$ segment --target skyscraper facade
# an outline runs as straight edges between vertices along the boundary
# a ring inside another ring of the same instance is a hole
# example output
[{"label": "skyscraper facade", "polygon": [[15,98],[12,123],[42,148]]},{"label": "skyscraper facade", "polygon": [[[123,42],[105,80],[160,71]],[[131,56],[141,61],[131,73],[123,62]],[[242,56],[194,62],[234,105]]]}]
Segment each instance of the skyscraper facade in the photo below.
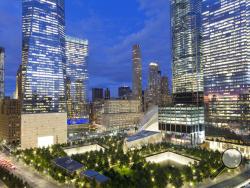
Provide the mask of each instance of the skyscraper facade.
[{"label": "skyscraper facade", "polygon": [[165,132],[168,139],[174,142],[182,144],[189,144],[194,145],[202,143],[205,139],[204,124],[203,90],[203,68],[201,62],[201,6],[201,0],[171,0],[171,17],[172,39],[172,54],[173,88],[173,106],[165,106],[159,108],[159,129]]},{"label": "skyscraper facade", "polygon": [[121,86],[123,87],[119,87],[118,90],[118,95],[120,99],[127,99],[131,98],[132,91],[130,87],[128,86]]},{"label": "skyscraper facade", "polygon": [[104,92],[104,98],[105,100],[109,100],[111,98],[110,89],[108,88],[106,88]]},{"label": "skyscraper facade", "polygon": [[0,46],[0,99],[4,99],[5,94],[4,89],[5,91],[4,82],[4,74],[5,68],[4,70],[5,60],[5,52],[4,48],[1,48]]},{"label": "skyscraper facade", "polygon": [[80,39],[67,36],[66,39],[66,94],[67,106],[68,124],[78,124],[89,123],[88,119],[87,102],[87,96],[88,87],[87,89],[88,75],[87,65],[88,53],[88,41]]},{"label": "skyscraper facade", "polygon": [[99,101],[104,99],[104,94],[103,96],[104,93],[103,88],[92,88],[92,102],[94,102],[99,100]]},{"label": "skyscraper facade", "polygon": [[133,98],[136,100],[142,100],[142,66],[141,53],[140,46],[138,45],[134,45],[133,48],[133,81],[133,86],[132,90],[133,94]]},{"label": "skyscraper facade", "polygon": [[67,142],[67,121],[65,89],[66,75],[65,41],[65,23],[64,0],[23,0],[22,3],[22,36],[22,75],[21,104],[22,108],[21,113],[21,148],[47,147],[54,144],[59,144]]},{"label": "skyscraper facade", "polygon": [[166,106],[170,104],[171,104],[172,101],[171,98],[169,87],[169,81],[167,76],[162,76],[160,82],[160,104],[158,105],[162,106]]},{"label": "skyscraper facade", "polygon": [[204,89],[206,109],[207,113],[206,122],[210,125],[218,127],[228,128],[237,133],[249,135],[250,133],[250,60],[249,56],[250,52],[250,1],[248,0],[213,0],[204,0],[203,5],[203,53],[204,75]]},{"label": "skyscraper facade", "polygon": [[156,105],[159,104],[160,98],[160,89],[161,83],[160,85],[161,79],[161,73],[159,67],[157,63],[152,62],[152,63],[149,64],[149,72],[148,91],[149,96],[154,104]]},{"label": "skyscraper facade", "polygon": [[203,93],[203,71],[201,61],[201,49],[200,51],[201,43],[201,0],[171,0],[171,16],[172,38],[172,53],[173,57],[172,61],[173,87],[174,103],[193,103],[198,100],[203,101],[202,97]]},{"label": "skyscraper facade", "polygon": [[161,81],[161,73],[158,64],[154,62],[151,62],[149,65],[148,83],[148,87],[145,94],[145,99],[144,103],[145,109],[146,110],[152,106],[157,105],[159,105],[160,101],[160,97]]},{"label": "skyscraper facade", "polygon": [[23,35],[22,64],[24,72],[21,80],[24,82],[22,92],[22,112],[27,114],[32,113],[64,112],[66,111],[65,89],[65,78],[66,74],[65,57],[65,25],[64,0],[23,0],[23,13],[22,11],[23,19]]}]

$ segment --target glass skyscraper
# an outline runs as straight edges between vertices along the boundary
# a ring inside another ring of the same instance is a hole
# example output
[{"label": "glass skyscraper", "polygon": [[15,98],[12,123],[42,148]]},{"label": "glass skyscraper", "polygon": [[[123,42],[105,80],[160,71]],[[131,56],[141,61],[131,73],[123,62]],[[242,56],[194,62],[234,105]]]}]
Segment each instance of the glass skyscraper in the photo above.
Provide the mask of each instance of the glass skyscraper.
[{"label": "glass skyscraper", "polygon": [[250,0],[203,0],[203,53],[204,75],[204,90],[207,115],[206,120],[209,125],[213,125],[217,127],[229,128],[237,133],[249,135],[250,119],[250,37]]},{"label": "glass skyscraper", "polygon": [[22,3],[23,7],[22,18],[23,32],[22,61],[23,73],[22,80],[23,84],[22,93],[22,113],[37,113],[60,112],[66,112],[65,85],[66,74],[65,55],[65,23],[64,0],[23,0]]},{"label": "glass skyscraper", "polygon": [[68,124],[81,124],[88,123],[89,121],[88,113],[87,108],[87,95],[88,87],[87,89],[88,75],[87,67],[88,53],[88,41],[80,39],[66,36],[66,94],[67,104],[68,120]]},{"label": "glass skyscraper", "polygon": [[4,48],[0,47],[0,99],[3,99],[5,95],[4,89],[5,91],[4,82],[4,74],[5,68],[4,70],[5,58],[5,52]]},{"label": "glass skyscraper", "polygon": [[173,142],[180,144],[189,144],[194,145],[202,143],[205,139],[204,124],[204,118],[203,95],[204,88],[203,83],[203,69],[201,59],[201,33],[202,29],[201,20],[201,0],[171,0],[171,6],[172,50],[173,92],[173,102],[172,106],[163,106],[159,107],[159,129],[165,132],[166,138]]},{"label": "glass skyscraper", "polygon": [[160,101],[161,83],[161,72],[157,63],[151,62],[149,65],[149,70],[148,83],[148,87],[145,94],[145,109],[151,108],[150,107],[155,105],[159,105]]},{"label": "glass skyscraper", "polygon": [[172,39],[172,53],[173,89],[174,103],[192,103],[197,101],[197,99],[202,102],[203,88],[203,71],[201,61],[201,49],[200,51],[201,43],[201,0],[171,0],[171,17]]}]

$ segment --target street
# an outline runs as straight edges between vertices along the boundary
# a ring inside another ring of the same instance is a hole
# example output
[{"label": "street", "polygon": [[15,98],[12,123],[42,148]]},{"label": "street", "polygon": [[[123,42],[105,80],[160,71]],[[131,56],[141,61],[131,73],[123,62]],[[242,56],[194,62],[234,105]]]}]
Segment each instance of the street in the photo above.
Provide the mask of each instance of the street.
[{"label": "street", "polygon": [[17,162],[14,158],[9,156],[4,153],[0,152],[0,158],[3,158],[9,160],[16,166],[16,170],[13,170],[11,171],[12,173],[25,181],[27,181],[30,185],[31,186],[35,188],[54,188],[65,187],[62,185],[60,185],[55,182],[49,178],[41,175],[33,169],[22,162],[21,161]]}]

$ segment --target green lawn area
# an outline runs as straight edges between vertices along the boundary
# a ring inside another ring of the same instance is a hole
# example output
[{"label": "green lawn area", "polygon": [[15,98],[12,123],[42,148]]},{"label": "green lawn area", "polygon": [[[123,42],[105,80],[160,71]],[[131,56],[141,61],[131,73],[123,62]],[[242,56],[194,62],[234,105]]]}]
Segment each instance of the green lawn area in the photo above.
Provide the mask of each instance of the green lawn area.
[{"label": "green lawn area", "polygon": [[133,171],[132,172],[131,168],[127,167],[123,166],[125,167],[120,167],[116,166],[118,167],[114,167],[114,170],[119,173],[119,174],[124,176],[125,175],[130,176],[128,175],[132,175]]}]

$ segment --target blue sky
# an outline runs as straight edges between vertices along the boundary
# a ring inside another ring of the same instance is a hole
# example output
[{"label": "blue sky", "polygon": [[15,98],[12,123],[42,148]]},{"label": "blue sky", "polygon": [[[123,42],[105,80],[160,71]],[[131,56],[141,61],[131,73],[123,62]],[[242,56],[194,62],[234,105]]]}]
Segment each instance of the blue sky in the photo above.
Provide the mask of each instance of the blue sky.
[{"label": "blue sky", "polygon": [[[112,95],[116,96],[118,87],[122,85],[127,85],[131,86],[132,72],[131,48],[133,44],[140,44],[142,49],[143,67],[143,86],[146,87],[147,83],[148,64],[152,61],[158,61],[164,75],[171,76],[171,64],[170,31],[170,9],[168,0],[65,0],[66,4],[66,34],[73,36],[88,39],[90,48],[89,61],[89,87],[108,87],[112,90]],[[0,45],[6,49],[6,94],[11,95],[15,89],[15,77],[18,66],[21,62],[21,0],[0,0]]]}]

